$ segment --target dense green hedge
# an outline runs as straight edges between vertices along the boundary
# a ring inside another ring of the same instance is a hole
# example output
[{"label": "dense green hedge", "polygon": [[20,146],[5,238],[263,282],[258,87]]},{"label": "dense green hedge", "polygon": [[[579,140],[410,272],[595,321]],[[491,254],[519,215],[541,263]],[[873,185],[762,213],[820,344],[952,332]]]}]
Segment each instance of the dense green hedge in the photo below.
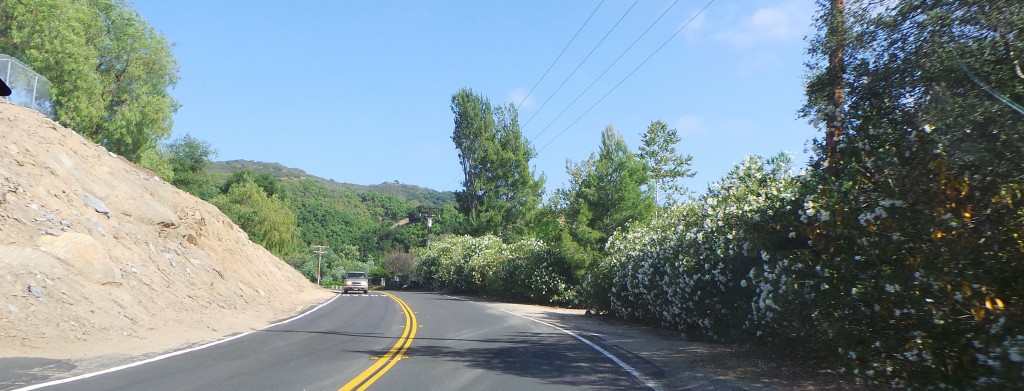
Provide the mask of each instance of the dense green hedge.
[{"label": "dense green hedge", "polygon": [[539,240],[526,239],[510,244],[503,243],[499,238],[489,235],[478,237],[448,235],[431,242],[427,248],[418,250],[417,278],[429,288],[457,293],[467,293],[480,294],[510,300],[539,303],[563,303],[572,301],[576,293],[566,282],[571,272],[556,252]]},{"label": "dense green hedge", "polygon": [[[921,172],[941,167],[936,176],[921,175],[889,190],[857,183],[854,174],[847,175],[846,184],[819,175],[791,176],[785,159],[748,159],[698,200],[614,236],[608,244],[609,256],[591,279],[609,281],[611,312],[621,317],[654,322],[679,330],[688,336],[727,341],[752,341],[795,350],[822,352],[840,361],[848,373],[864,381],[911,389],[1024,389],[1024,318],[1021,311],[1022,283],[1024,279],[1024,216],[1019,185],[994,186],[991,190],[970,187],[970,179],[950,177],[940,165],[904,166]],[[965,205],[982,205],[990,209],[1003,208],[999,215],[986,217],[1002,223],[981,227]]]}]

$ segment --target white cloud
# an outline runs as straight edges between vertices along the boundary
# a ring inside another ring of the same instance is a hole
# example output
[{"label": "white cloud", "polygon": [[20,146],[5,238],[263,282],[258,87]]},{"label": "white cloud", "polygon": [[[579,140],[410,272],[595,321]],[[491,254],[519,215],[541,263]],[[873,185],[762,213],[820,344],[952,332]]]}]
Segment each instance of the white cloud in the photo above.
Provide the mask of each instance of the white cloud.
[{"label": "white cloud", "polygon": [[758,8],[735,24],[734,28],[723,31],[716,35],[718,39],[732,45],[744,48],[763,43],[780,42],[788,42],[802,39],[806,28],[810,25],[813,8],[809,8],[805,1],[792,1],[776,5]]},{"label": "white cloud", "polygon": [[688,116],[684,115],[675,121],[675,128],[684,139],[688,137],[698,137],[708,133],[708,129],[704,122],[701,118],[694,116]]},{"label": "white cloud", "polygon": [[508,94],[508,101],[515,104],[518,109],[531,108],[536,105],[536,101],[532,95],[527,98],[528,89],[524,87],[520,87],[513,90]]},{"label": "white cloud", "polygon": [[780,8],[764,8],[756,11],[750,19],[749,24],[750,30],[757,33],[766,39],[781,40],[785,40],[795,36],[794,16]]}]

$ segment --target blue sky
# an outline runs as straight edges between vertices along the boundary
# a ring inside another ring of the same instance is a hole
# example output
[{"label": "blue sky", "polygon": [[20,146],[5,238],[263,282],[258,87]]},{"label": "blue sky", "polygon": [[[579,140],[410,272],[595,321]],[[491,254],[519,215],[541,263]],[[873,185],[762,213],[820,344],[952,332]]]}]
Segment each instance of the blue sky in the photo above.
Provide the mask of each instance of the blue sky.
[{"label": "blue sky", "polygon": [[[640,144],[640,135],[651,121],[661,119],[680,132],[679,152],[692,155],[697,176],[683,183],[699,193],[748,155],[790,152],[798,169],[807,162],[806,145],[818,132],[795,114],[802,104],[806,37],[813,34],[814,2],[806,0],[716,0],[700,15],[708,0],[640,0],[557,0],[307,1],[288,3],[262,1],[136,0],[130,4],[174,45],[180,79],[172,94],[182,106],[174,118],[173,138],[188,134],[210,143],[218,152],[217,160],[243,159],[278,163],[343,183],[374,184],[395,180],[439,190],[457,190],[461,185],[461,169],[451,136],[454,127],[449,98],[459,89],[468,86],[497,104],[520,103],[520,126],[540,153],[531,163],[547,177],[547,191],[566,186],[565,161],[581,161],[598,149],[601,131],[611,123],[635,152]],[[666,15],[628,52],[627,48],[668,8]],[[554,62],[550,71],[527,99],[526,94]],[[553,62],[577,31],[578,35],[558,61]]]}]

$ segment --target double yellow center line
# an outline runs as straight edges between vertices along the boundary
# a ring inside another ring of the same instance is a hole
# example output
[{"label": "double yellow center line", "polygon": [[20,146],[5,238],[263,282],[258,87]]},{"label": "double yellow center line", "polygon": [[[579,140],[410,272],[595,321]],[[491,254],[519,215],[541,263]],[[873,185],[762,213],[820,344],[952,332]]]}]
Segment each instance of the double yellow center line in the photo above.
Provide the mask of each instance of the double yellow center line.
[{"label": "double yellow center line", "polygon": [[402,300],[396,296],[386,292],[381,292],[388,296],[399,304],[405,317],[405,329],[403,334],[395,344],[385,355],[381,357],[371,366],[339,389],[338,391],[365,390],[369,387],[395,365],[403,356],[411,344],[415,336],[418,326],[416,318],[410,307]]}]

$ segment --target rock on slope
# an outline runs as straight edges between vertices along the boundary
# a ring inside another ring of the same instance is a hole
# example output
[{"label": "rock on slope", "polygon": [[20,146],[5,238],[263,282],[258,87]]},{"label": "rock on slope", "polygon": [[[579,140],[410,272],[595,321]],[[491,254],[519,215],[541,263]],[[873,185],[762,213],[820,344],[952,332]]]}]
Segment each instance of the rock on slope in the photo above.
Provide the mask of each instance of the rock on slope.
[{"label": "rock on slope", "polygon": [[178,189],[155,176],[35,112],[0,100],[0,357],[85,358],[113,354],[137,354],[161,351],[260,327],[330,298],[330,293],[311,284],[289,266],[253,242],[217,208]]}]

